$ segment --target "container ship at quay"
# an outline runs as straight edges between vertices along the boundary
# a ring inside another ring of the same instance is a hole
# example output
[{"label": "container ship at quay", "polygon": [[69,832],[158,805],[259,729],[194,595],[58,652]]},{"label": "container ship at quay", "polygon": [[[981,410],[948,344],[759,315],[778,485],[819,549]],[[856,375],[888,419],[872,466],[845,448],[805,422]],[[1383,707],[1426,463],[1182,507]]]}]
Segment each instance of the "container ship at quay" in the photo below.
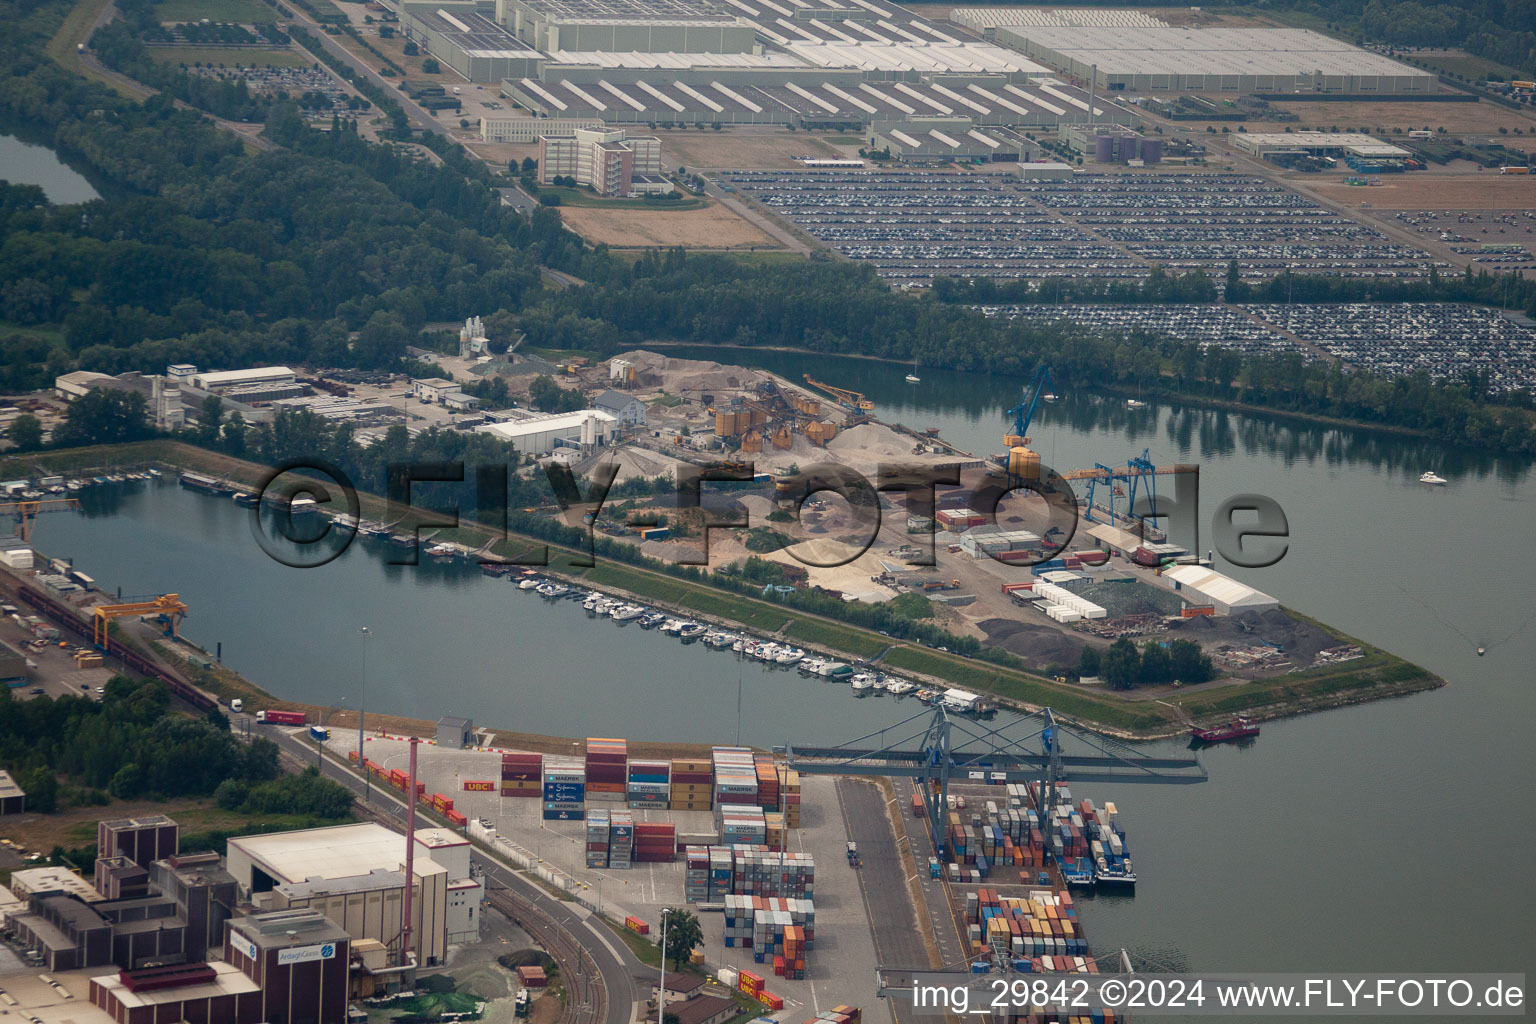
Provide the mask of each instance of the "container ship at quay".
[{"label": "container ship at quay", "polygon": [[[1112,801],[1099,808],[1091,800],[1084,799],[1074,806],[1070,789],[1059,785],[1054,792],[1055,799],[1048,814],[1044,814],[1050,847],[1069,886],[1084,888],[1098,886],[1126,888],[1134,887],[1137,881],[1125,833],[1117,821],[1117,807]],[[1041,788],[1037,782],[1028,785],[1029,803],[1039,813]]]}]

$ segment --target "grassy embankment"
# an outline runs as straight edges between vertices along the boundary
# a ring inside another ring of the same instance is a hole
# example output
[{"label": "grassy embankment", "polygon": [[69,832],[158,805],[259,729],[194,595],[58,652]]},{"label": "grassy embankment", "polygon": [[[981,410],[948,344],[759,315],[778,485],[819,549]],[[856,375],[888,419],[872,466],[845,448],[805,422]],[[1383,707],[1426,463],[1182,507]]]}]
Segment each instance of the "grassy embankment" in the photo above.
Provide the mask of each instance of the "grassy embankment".
[{"label": "grassy embankment", "polygon": [[[853,659],[868,658],[888,649],[881,662],[892,669],[993,696],[1006,704],[1030,710],[1047,705],[1082,724],[1124,737],[1145,738],[1176,734],[1184,730],[1178,711],[1141,693],[1131,696],[1055,682],[1037,674],[893,640],[878,633],[755,598],[680,579],[646,568],[611,561],[584,568],[573,563],[574,552],[551,544],[548,571],[609,591],[623,591],[655,604],[780,635]],[[1257,717],[1274,717],[1443,686],[1443,680],[1386,652],[1361,644],[1367,656],[1360,661],[1184,693],[1174,690],[1155,695],[1179,701],[1186,713],[1198,719],[1246,712]],[[66,472],[99,466],[158,462],[219,476],[256,487],[267,471],[259,465],[173,441],[157,440],[118,446],[103,446],[7,457],[0,461],[0,471],[9,477],[46,472]],[[535,543],[521,538],[496,539],[492,532],[471,524],[438,536],[508,557],[526,556]],[[272,700],[249,683],[219,672],[216,685],[263,703]],[[364,517],[383,518],[387,508],[382,498],[365,494],[360,497]],[[1329,629],[1340,643],[1359,642]]]}]

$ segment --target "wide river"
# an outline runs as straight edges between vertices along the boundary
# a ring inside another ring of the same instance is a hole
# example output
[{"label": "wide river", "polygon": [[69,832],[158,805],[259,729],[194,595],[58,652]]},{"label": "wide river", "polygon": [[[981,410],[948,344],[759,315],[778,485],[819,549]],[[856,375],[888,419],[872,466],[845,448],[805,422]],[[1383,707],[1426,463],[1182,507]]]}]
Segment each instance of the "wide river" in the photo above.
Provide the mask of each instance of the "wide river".
[{"label": "wide river", "polygon": [[[1212,970],[1530,970],[1535,887],[1525,857],[1536,844],[1536,764],[1529,735],[1535,723],[1536,491],[1529,462],[1500,461],[1406,441],[1157,403],[1132,413],[1120,399],[1068,394],[1042,409],[1031,434],[1046,461],[1059,469],[1117,463],[1148,448],[1155,463],[1198,462],[1205,517],[1229,494],[1260,491],[1279,500],[1290,518],[1291,551],[1276,567],[1232,573],[1301,611],[1430,668],[1451,682],[1436,692],[1266,724],[1256,743],[1205,752],[1211,780],[1202,786],[1084,788],[1083,795],[1117,800],[1142,881],[1134,897],[1098,898],[1083,911],[1089,939],[1099,952],[1122,946],[1167,966]],[[291,570],[267,559],[251,539],[247,512],[229,503],[166,486],[126,494],[86,515],[40,517],[35,541],[126,595],[177,591],[192,607],[184,632],[276,695],[354,707],[359,691],[359,627],[369,625],[367,706],[423,718],[462,713],[480,723],[558,734],[727,742],[840,741],[919,713],[912,700],[869,698],[628,627],[590,621],[571,603],[550,604],[468,569],[390,567],[356,547],[321,570]],[[948,440],[979,455],[994,450],[1021,382],[923,369],[921,385],[904,383],[905,366],[755,352],[749,361],[797,380],[802,372],[868,393],[882,418],[941,430]],[[1450,480],[1442,489],[1416,482],[1426,468]]]}]

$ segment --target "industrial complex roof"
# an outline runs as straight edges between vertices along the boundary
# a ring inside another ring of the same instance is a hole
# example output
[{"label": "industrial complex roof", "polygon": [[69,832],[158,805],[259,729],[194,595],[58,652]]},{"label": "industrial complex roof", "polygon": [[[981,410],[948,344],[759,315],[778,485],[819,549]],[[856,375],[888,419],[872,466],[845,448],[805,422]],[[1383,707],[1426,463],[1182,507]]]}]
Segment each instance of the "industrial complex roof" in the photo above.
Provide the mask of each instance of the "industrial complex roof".
[{"label": "industrial complex roof", "polygon": [[697,19],[730,20],[735,17],[708,0],[520,0],[529,8],[558,21],[590,21],[596,19],[615,19],[626,22],[680,19],[691,21]]},{"label": "industrial complex roof", "polygon": [[477,431],[490,433],[504,439],[527,436],[548,431],[574,429],[579,428],[589,417],[603,423],[617,423],[616,417],[599,410],[588,409],[565,413],[534,416],[523,419],[476,426]]},{"label": "industrial complex roof", "polygon": [[1074,9],[1047,9],[1011,7],[964,7],[950,11],[950,22],[978,31],[1003,26],[1084,27],[1167,27],[1168,23],[1144,12],[1132,10]]},{"label": "industrial complex roof", "polygon": [[[1045,123],[1067,114],[1087,111],[1087,94],[1050,79],[1034,79],[1015,84],[999,78],[980,83],[924,81],[835,82],[822,77],[815,68],[772,84],[727,86],[720,82],[690,84],[663,72],[632,81],[598,79],[594,82],[518,80],[504,83],[555,117],[602,115],[606,112],[655,112],[663,118],[688,110],[768,112],[826,118],[897,121],[912,117],[1001,116],[1014,123]],[[1107,107],[1095,103],[1096,112],[1102,116]]]},{"label": "industrial complex roof", "polygon": [[432,30],[440,33],[454,45],[473,57],[535,57],[538,53],[495,22],[479,14],[463,11],[451,13],[443,9],[423,10],[418,8],[411,11],[414,17]]},{"label": "industrial complex roof", "polygon": [[1085,64],[1098,64],[1101,74],[1168,74],[1295,75],[1318,71],[1332,75],[1385,75],[1408,76],[1426,74],[1398,62],[1308,30],[1269,28],[1083,28],[1025,27],[999,28],[997,36],[1000,42],[1016,36]]},{"label": "industrial complex roof", "polygon": [[[377,871],[396,872],[403,868],[406,853],[403,837],[374,823],[359,823],[318,829],[230,839],[229,844],[242,850],[275,878],[290,883],[350,878]],[[418,875],[432,874],[436,864],[419,858],[414,866]]]},{"label": "industrial complex roof", "polygon": [[629,52],[557,50],[549,54],[550,60],[546,67],[547,71],[555,71],[564,66],[589,66],[609,68],[650,69],[732,68],[803,67],[804,62],[785,52],[770,51],[759,54],[735,53]]},{"label": "industrial complex roof", "polygon": [[52,892],[61,892],[77,896],[89,902],[98,902],[104,898],[91,883],[66,868],[53,866],[13,870],[11,877],[11,889],[31,895]]},{"label": "industrial complex roof", "polygon": [[884,44],[868,41],[840,42],[808,42],[790,41],[785,47],[807,64],[823,67],[848,67],[879,71],[988,72],[1017,72],[1049,74],[1049,70],[1004,47],[982,43],[899,42]]},{"label": "industrial complex roof", "polygon": [[1363,133],[1334,133],[1314,131],[1300,131],[1277,133],[1242,133],[1236,141],[1239,148],[1255,153],[1277,150],[1299,152],[1310,150],[1338,150],[1360,156],[1401,159],[1412,156],[1410,151]]},{"label": "industrial complex roof", "polygon": [[218,997],[260,992],[262,987],[233,965],[222,962],[213,962],[206,965],[214,971],[214,979],[205,983],[134,992],[119,974],[104,974],[94,977],[93,982],[110,993],[119,1004],[128,1009],[152,1007],[167,1003],[175,1004]]}]

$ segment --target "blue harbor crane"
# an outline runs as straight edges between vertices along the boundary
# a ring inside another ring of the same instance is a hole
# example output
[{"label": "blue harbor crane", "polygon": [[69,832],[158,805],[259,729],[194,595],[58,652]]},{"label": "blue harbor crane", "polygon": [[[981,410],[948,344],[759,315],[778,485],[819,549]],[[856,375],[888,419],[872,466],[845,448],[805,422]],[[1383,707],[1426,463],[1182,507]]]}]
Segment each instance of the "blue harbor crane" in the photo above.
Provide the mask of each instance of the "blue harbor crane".
[{"label": "blue harbor crane", "polygon": [[1013,435],[1020,439],[1016,444],[1021,445],[1028,445],[1029,441],[1028,431],[1033,419],[1038,402],[1043,396],[1048,401],[1054,399],[1054,381],[1048,367],[1041,363],[1036,370],[1029,384],[1023,391],[1021,402],[1007,411],[1007,415],[1014,417],[1014,430]]},{"label": "blue harbor crane", "polygon": [[[951,779],[982,780],[992,783],[1039,782],[1043,794],[1040,807],[1051,807],[1057,783],[1203,783],[1209,775],[1197,757],[1148,757],[1120,742],[1074,727],[1049,707],[1027,715],[1011,716],[1000,724],[972,720],[946,710],[942,701],[930,711],[925,710],[888,727],[830,748],[790,745],[775,750],[786,755],[789,767],[804,774],[904,777],[916,779],[930,805],[927,822],[935,852],[942,857],[947,842],[943,827]],[[1065,755],[1062,741],[1068,736],[1086,752]]]}]

